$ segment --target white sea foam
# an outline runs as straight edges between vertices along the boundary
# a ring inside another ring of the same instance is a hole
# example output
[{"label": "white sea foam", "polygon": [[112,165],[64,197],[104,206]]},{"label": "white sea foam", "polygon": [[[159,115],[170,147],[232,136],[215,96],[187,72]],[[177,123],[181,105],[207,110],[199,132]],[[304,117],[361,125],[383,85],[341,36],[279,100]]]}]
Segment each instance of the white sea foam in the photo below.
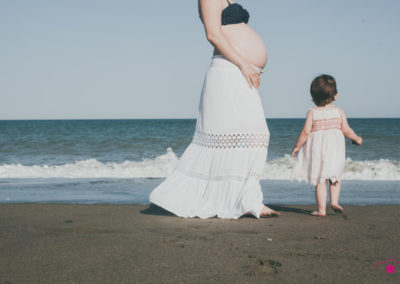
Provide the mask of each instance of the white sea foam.
[{"label": "white sea foam", "polygon": [[[347,157],[345,165],[345,172],[343,178],[345,180],[388,180],[395,181],[400,180],[400,162],[385,159],[358,161],[354,161]],[[262,179],[267,179],[283,180],[290,179],[295,160],[288,155],[278,159],[267,162],[262,175]]]},{"label": "white sea foam", "polygon": [[[95,159],[84,160],[69,164],[51,166],[45,165],[40,165],[26,166],[19,164],[6,164],[0,165],[0,178],[160,178],[168,176],[176,166],[179,160],[171,148],[168,148],[166,153],[159,156],[154,159],[145,159],[142,161],[127,161],[120,163],[109,162],[105,163],[100,162]],[[344,180],[389,180],[396,181],[400,180],[400,162],[384,159],[376,160],[354,161],[348,158],[346,162]],[[261,179],[270,180],[285,180],[290,179],[294,161],[288,154],[281,158],[266,163]]]}]

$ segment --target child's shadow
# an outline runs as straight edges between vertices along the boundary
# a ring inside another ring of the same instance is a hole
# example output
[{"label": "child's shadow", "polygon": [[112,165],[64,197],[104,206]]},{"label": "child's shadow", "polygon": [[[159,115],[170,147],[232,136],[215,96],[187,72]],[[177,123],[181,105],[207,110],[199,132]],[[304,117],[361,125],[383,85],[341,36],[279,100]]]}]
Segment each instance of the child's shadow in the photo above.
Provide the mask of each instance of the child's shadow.
[{"label": "child's shadow", "polygon": [[[269,205],[270,208],[277,211],[282,212],[292,212],[294,213],[307,215],[311,216],[311,213],[315,210],[309,210],[298,208],[289,207],[285,206],[273,205]],[[336,216],[337,217],[341,217],[346,220],[348,220],[348,217],[344,214],[338,214],[327,212],[326,216],[332,216],[332,217]]]},{"label": "child's shadow", "polygon": [[[312,211],[303,209],[290,207],[277,205],[268,205],[268,207],[272,209],[281,213],[284,212],[291,212],[299,214],[310,215],[311,212],[312,214]],[[251,215],[244,215],[239,218],[256,218],[255,216]],[[274,215],[274,216],[271,217],[279,217]]]},{"label": "child's shadow", "polygon": [[270,208],[276,211],[283,212],[290,212],[300,214],[310,215],[311,212],[312,214],[312,211],[304,209],[290,207],[277,205],[268,205]]}]

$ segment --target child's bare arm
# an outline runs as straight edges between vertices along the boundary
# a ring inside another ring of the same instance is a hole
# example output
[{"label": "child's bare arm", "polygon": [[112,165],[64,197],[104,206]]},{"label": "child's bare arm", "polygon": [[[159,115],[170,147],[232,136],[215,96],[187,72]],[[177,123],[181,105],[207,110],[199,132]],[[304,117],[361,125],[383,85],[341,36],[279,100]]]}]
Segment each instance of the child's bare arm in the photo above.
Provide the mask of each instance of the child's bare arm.
[{"label": "child's bare arm", "polygon": [[341,122],[342,120],[341,126],[343,135],[355,142],[356,144],[361,145],[362,143],[362,138],[356,134],[353,130],[349,125],[345,114],[343,110],[341,109],[339,109],[341,117]]},{"label": "child's bare arm", "polygon": [[307,114],[305,123],[303,128],[298,137],[296,144],[293,149],[291,155],[293,157],[295,157],[296,153],[300,150],[301,146],[304,144],[311,133],[312,127],[312,110],[310,110]]}]

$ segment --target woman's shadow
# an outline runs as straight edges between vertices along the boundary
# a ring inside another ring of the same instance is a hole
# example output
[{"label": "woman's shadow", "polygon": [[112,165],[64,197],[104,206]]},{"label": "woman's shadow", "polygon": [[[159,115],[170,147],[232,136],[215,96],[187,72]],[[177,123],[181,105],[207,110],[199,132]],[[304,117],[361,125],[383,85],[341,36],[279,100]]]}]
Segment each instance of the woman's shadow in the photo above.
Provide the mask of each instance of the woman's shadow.
[{"label": "woman's shadow", "polygon": [[150,204],[148,208],[141,210],[140,213],[148,215],[168,216],[176,216],[176,215],[154,204]]},{"label": "woman's shadow", "polygon": [[[150,204],[148,208],[141,210],[140,213],[148,215],[167,216],[176,216],[176,215],[154,204]],[[283,212],[290,212],[300,214],[309,215],[312,211],[304,209],[285,206],[277,205],[268,205],[270,208],[276,211]],[[240,218],[256,218],[252,215],[244,215]]]}]

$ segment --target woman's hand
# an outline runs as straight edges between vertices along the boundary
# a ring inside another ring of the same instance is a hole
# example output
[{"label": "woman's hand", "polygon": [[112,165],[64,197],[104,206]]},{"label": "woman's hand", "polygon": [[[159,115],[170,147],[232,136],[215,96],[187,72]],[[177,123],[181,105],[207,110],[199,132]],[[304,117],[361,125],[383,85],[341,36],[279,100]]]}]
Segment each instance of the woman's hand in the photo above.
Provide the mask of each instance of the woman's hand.
[{"label": "woman's hand", "polygon": [[294,146],[291,154],[292,158],[295,158],[296,157],[296,153],[299,152],[300,148],[299,146]]},{"label": "woman's hand", "polygon": [[244,65],[240,67],[240,69],[243,75],[248,83],[250,88],[251,88],[254,86],[257,90],[260,84],[260,74],[264,72],[261,69],[261,73],[257,73],[259,72],[253,67],[249,64],[244,64]]}]

